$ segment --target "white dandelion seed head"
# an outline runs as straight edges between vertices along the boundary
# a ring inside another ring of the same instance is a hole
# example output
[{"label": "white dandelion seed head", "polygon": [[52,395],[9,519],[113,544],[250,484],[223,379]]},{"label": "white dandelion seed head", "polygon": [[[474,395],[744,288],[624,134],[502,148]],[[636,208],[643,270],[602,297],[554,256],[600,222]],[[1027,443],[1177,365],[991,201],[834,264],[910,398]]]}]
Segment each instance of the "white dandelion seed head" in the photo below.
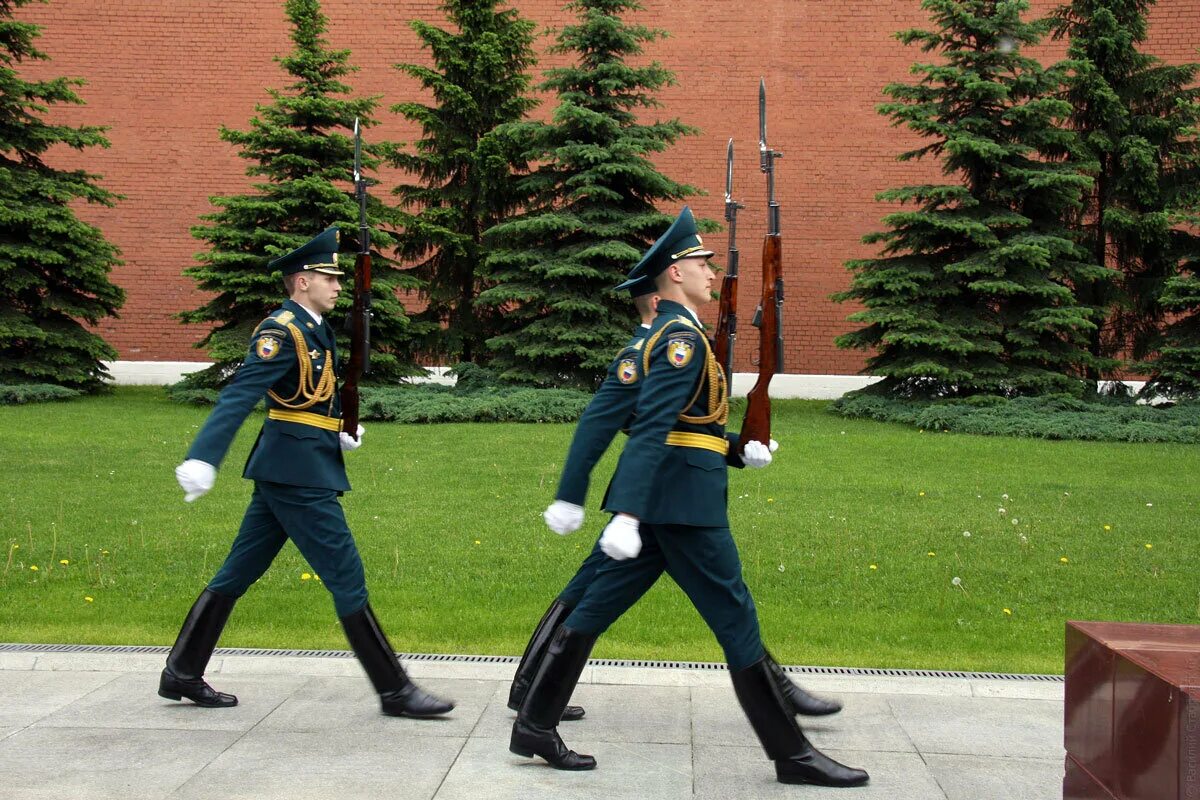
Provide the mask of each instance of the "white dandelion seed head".
[{"label": "white dandelion seed head", "polygon": [[1003,500],[1007,500],[1009,499],[1009,495],[1006,493],[1001,495]]},{"label": "white dandelion seed head", "polygon": [[955,586],[961,586],[962,581],[960,577],[956,576],[952,578],[951,583]]},{"label": "white dandelion seed head", "polygon": [[967,538],[971,538],[971,532],[969,531],[963,531],[962,535]]},{"label": "white dandelion seed head", "polygon": [[999,507],[998,509],[998,513],[1002,515],[1006,514],[1007,512],[1005,508],[1003,507]]},{"label": "white dandelion seed head", "polygon": [[1014,517],[1011,521],[1014,526],[1019,524],[1019,519]]}]

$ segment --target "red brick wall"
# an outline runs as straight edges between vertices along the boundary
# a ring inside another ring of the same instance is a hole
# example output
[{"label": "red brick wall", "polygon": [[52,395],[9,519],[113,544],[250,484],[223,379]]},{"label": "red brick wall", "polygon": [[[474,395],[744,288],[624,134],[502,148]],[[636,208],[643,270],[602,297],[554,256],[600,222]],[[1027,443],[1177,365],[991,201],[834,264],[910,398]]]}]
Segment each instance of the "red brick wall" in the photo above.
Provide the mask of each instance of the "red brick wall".
[{"label": "red brick wall", "polygon": [[[787,372],[849,374],[862,368],[862,355],[836,349],[832,338],[852,327],[844,319],[852,309],[829,302],[828,295],[847,286],[846,259],[873,254],[860,241],[890,209],[872,199],[882,189],[934,176],[934,165],[899,165],[894,156],[914,141],[874,112],[883,84],[906,79],[908,67],[921,54],[894,41],[893,31],[927,23],[916,0],[758,0],[752,4],[730,0],[645,0],[636,21],[668,30],[672,38],[652,45],[648,54],[676,73],[679,84],[660,93],[662,118],[677,116],[703,130],[659,158],[665,173],[709,191],[691,203],[699,215],[721,219],[725,141],[734,136],[737,150],[735,196],[747,205],[738,222],[743,269],[741,316],[746,321],[753,309],[761,237],[764,230],[765,182],[757,169],[757,84],[765,76],[770,100],[770,139],[785,155],[778,167],[787,288],[785,323]],[[101,173],[105,186],[127,197],[114,209],[81,209],[123,251],[125,263],[112,277],[129,295],[120,319],[105,321],[99,329],[126,360],[202,360],[205,354],[191,347],[203,331],[176,323],[172,314],[198,305],[203,297],[181,272],[203,245],[188,232],[210,208],[208,196],[248,191],[245,163],[216,134],[219,125],[245,129],[257,103],[269,102],[265,89],[285,86],[284,75],[272,58],[291,49],[281,0],[53,0],[21,9],[18,18],[45,25],[40,46],[53,60],[24,67],[26,77],[73,76],[89,81],[81,91],[87,106],[54,110],[53,121],[110,126],[111,149],[52,153],[53,164]],[[349,80],[358,94],[382,94],[384,107],[416,97],[416,85],[390,65],[428,58],[406,21],[415,17],[442,25],[437,0],[324,0],[331,46],[352,49],[352,62],[362,69]],[[1161,0],[1152,12],[1151,52],[1172,62],[1195,59],[1200,39],[1200,0]],[[521,12],[543,29],[569,22],[561,0],[516,0]],[[416,130],[385,109],[372,135],[403,141],[415,138]],[[738,369],[748,370],[752,336],[743,335],[736,354]],[[727,239],[718,233],[707,240],[722,261]],[[1047,45],[1045,59],[1061,56],[1062,45]],[[1046,12],[1056,3],[1034,0],[1034,12]],[[562,57],[545,57],[540,67],[561,63]]]}]

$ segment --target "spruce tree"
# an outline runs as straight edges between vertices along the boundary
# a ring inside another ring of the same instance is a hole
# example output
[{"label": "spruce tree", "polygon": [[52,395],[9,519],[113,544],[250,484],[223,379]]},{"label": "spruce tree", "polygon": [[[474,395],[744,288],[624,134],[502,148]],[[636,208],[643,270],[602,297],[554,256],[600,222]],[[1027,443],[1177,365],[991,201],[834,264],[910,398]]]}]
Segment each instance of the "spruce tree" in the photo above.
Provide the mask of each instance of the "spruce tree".
[{"label": "spruce tree", "polygon": [[1079,133],[1088,157],[1097,164],[1094,188],[1085,195],[1085,202],[1074,220],[1094,261],[1120,273],[1112,283],[1084,284],[1078,288],[1084,303],[1110,309],[1105,324],[1091,335],[1090,350],[1106,370],[1094,370],[1089,377],[1096,379],[1120,366],[1119,358],[1141,359],[1159,347],[1168,309],[1160,297],[1182,259],[1200,259],[1200,239],[1175,224],[1175,215],[1192,191],[1197,154],[1195,129],[1200,120],[1200,91],[1193,86],[1200,64],[1169,65],[1139,50],[1148,34],[1147,14],[1154,0],[1074,0],[1055,11],[1055,36],[1069,38],[1069,67],[1065,95],[1073,109],[1069,125]]},{"label": "spruce tree", "polygon": [[97,390],[108,372],[101,361],[116,359],[116,350],[81,323],[94,325],[106,317],[116,317],[125,293],[109,281],[110,270],[121,264],[118,251],[96,227],[79,220],[70,204],[77,200],[111,207],[120,198],[99,185],[100,176],[81,170],[58,170],[44,160],[48,149],[60,144],[78,150],[109,146],[102,127],[53,124],[41,119],[54,104],[84,104],[75,90],[84,80],[60,77],[43,82],[21,79],[16,68],[24,62],[49,59],[34,46],[41,27],[14,20],[14,10],[28,4],[29,0],[0,0],[0,383],[50,383],[76,389]]},{"label": "spruce tree", "polygon": [[1024,21],[1025,0],[924,0],[936,30],[905,30],[896,37],[938,57],[936,63],[915,63],[916,83],[891,83],[884,90],[894,101],[882,104],[879,112],[924,138],[926,143],[899,156],[901,161],[937,156],[947,182],[899,187],[879,194],[879,199],[909,206],[884,218],[889,230],[866,235],[863,242],[882,245],[881,257],[850,261],[852,287],[835,299],[859,301],[866,308],[849,318],[866,326],[837,339],[839,346],[875,350],[867,370],[887,377],[878,390],[903,394],[957,395],[1038,393],[1080,389],[1076,373],[1087,360],[1086,339],[1097,311],[1077,303],[1071,287],[1106,278],[1104,270],[1093,264],[1062,221],[1091,181],[1077,170],[1075,137],[1058,124],[1070,107],[1053,95],[1060,78],[1020,52],[1037,44],[1048,30],[1048,23]]},{"label": "spruce tree", "polygon": [[1174,172],[1180,183],[1189,182],[1192,189],[1179,191],[1178,202],[1181,210],[1173,214],[1171,237],[1182,244],[1176,251],[1181,253],[1172,276],[1166,279],[1157,299],[1168,316],[1155,342],[1152,361],[1139,363],[1137,367],[1150,376],[1141,393],[1146,398],[1200,399],[1200,253],[1196,250],[1191,232],[1200,229],[1200,167],[1189,170],[1176,168]]},{"label": "spruce tree", "polygon": [[432,56],[432,65],[400,63],[395,68],[417,79],[432,97],[432,105],[415,102],[400,103],[391,109],[420,126],[422,134],[411,151],[393,153],[391,163],[416,177],[417,183],[401,185],[394,190],[402,202],[398,256],[410,264],[410,274],[418,279],[426,308],[412,317],[414,342],[426,354],[439,359],[472,362],[487,358],[483,342],[492,334],[501,313],[493,308],[476,306],[477,296],[491,284],[484,266],[483,232],[507,217],[524,199],[517,189],[515,155],[506,140],[496,135],[496,127],[522,119],[537,103],[528,94],[530,81],[527,69],[535,62],[533,22],[523,19],[515,9],[501,9],[502,0],[446,0],[440,6],[454,29],[447,30],[417,19],[410,23]]},{"label": "spruce tree", "polygon": [[487,342],[496,354],[493,362],[505,379],[542,385],[594,386],[603,374],[615,348],[628,337],[634,315],[628,296],[611,291],[672,219],[656,210],[655,202],[673,202],[697,193],[695,188],[669,179],[656,168],[650,158],[696,130],[677,119],[640,123],[639,112],[660,107],[653,93],[675,82],[673,75],[656,61],[639,67],[626,62],[641,55],[644,45],[666,37],[666,32],[626,22],[622,15],[642,8],[636,0],[575,0],[566,6],[578,14],[578,23],[563,28],[550,52],[573,55],[574,65],[548,70],[541,89],[554,92],[559,102],[549,123],[529,123],[504,130],[525,148],[523,161],[537,165],[521,185],[531,198],[527,210],[490,231],[488,265],[497,284],[482,295],[479,302],[504,311],[504,331]]},{"label": "spruce tree", "polygon": [[[227,382],[244,358],[253,327],[279,306],[284,292],[280,274],[266,270],[268,261],[297,247],[333,224],[342,230],[340,266],[347,272],[342,284],[351,285],[360,208],[353,195],[354,118],[364,129],[363,164],[365,174],[375,169],[389,144],[371,140],[369,132],[379,97],[347,98],[352,89],[340,80],[357,69],[349,63],[349,50],[330,50],[324,36],[328,24],[317,0],[286,0],[293,51],[275,59],[294,81],[284,90],[268,89],[272,104],[257,106],[248,131],[220,128],[220,138],[238,147],[240,156],[251,162],[246,174],[262,179],[250,194],[212,197],[211,201],[219,210],[202,218],[209,224],[193,227],[192,234],[210,246],[196,257],[200,263],[183,271],[214,296],[198,308],[179,315],[186,323],[217,324],[197,346],[207,349],[215,364],[206,370],[188,376],[181,385],[186,388],[215,387]],[[406,344],[407,319],[395,291],[410,283],[391,261],[375,252],[372,271],[372,380],[382,381],[412,372]],[[395,224],[395,212],[371,195],[367,210],[373,248],[384,251],[395,243],[386,229]],[[344,310],[350,302],[349,291],[343,290],[338,307]]]}]

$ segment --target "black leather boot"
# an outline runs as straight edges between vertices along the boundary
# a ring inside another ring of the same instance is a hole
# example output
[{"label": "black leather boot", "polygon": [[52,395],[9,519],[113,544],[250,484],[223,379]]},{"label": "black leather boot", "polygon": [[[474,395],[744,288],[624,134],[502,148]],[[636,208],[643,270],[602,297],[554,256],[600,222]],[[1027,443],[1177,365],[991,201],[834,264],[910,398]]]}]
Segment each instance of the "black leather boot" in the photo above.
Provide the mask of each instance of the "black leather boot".
[{"label": "black leather boot", "polygon": [[586,663],[597,636],[578,632],[561,625],[547,649],[514,723],[510,740],[510,752],[527,757],[540,756],[558,770],[588,770],[596,768],[596,761],[592,756],[579,754],[567,748],[557,732],[556,727]]},{"label": "black leather boot", "polygon": [[766,656],[771,673],[787,705],[792,708],[793,713],[808,716],[822,716],[837,713],[842,709],[842,704],[837,701],[824,699],[813,696],[793,682],[775,660],[769,651]]},{"label": "black leather boot", "polygon": [[[535,676],[542,659],[557,629],[569,615],[573,609],[556,598],[549,607],[533,632],[514,676],[508,701],[508,707],[513,710],[518,710]],[[583,718],[586,712],[581,706],[567,705],[562,716],[562,721],[575,721]]]},{"label": "black leather boot", "polygon": [[736,695],[768,757],[774,760],[778,782],[790,784],[811,784],[834,787],[851,787],[868,783],[869,777],[865,771],[845,766],[827,757],[810,744],[800,729],[778,686],[769,664],[769,657],[765,657],[748,668],[731,673]]},{"label": "black leather boot", "polygon": [[347,639],[380,697],[382,710],[385,715],[427,718],[444,714],[454,709],[454,703],[443,700],[424,691],[408,678],[368,604],[359,611],[341,618]]},{"label": "black leather boot", "polygon": [[203,707],[232,707],[238,704],[237,696],[216,691],[203,680],[203,675],[217,642],[235,604],[235,599],[212,591],[206,588],[193,605],[186,618],[160,677],[159,696],[176,701],[186,698]]}]

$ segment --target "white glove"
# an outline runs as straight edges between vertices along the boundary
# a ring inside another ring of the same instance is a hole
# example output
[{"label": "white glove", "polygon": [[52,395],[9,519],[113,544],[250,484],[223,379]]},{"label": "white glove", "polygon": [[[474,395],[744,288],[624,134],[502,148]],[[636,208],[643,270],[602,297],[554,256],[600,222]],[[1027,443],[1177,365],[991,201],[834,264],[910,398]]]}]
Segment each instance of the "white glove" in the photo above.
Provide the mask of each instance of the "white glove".
[{"label": "white glove", "polygon": [[175,468],[175,473],[178,483],[185,493],[184,500],[190,503],[207,493],[214,485],[216,474],[216,470],[214,466],[203,461],[195,459],[188,459]]},{"label": "white glove", "polygon": [[755,440],[750,441],[744,446],[741,456],[744,466],[748,468],[762,468],[768,466],[772,461],[772,453],[778,449],[778,443],[771,438],[769,446]]},{"label": "white glove", "polygon": [[563,500],[555,500],[543,513],[543,517],[548,527],[557,534],[564,535],[574,532],[582,526],[584,519],[584,509],[580,506]]},{"label": "white glove", "polygon": [[361,424],[357,426],[357,438],[350,436],[347,432],[343,431],[339,433],[339,441],[340,447],[343,452],[354,451],[362,445],[362,437],[365,432],[365,430]]},{"label": "white glove", "polygon": [[635,518],[626,514],[618,513],[608,524],[604,530],[599,542],[600,548],[607,556],[616,560],[623,560],[637,557],[640,552],[642,544],[638,531],[640,522]]}]

